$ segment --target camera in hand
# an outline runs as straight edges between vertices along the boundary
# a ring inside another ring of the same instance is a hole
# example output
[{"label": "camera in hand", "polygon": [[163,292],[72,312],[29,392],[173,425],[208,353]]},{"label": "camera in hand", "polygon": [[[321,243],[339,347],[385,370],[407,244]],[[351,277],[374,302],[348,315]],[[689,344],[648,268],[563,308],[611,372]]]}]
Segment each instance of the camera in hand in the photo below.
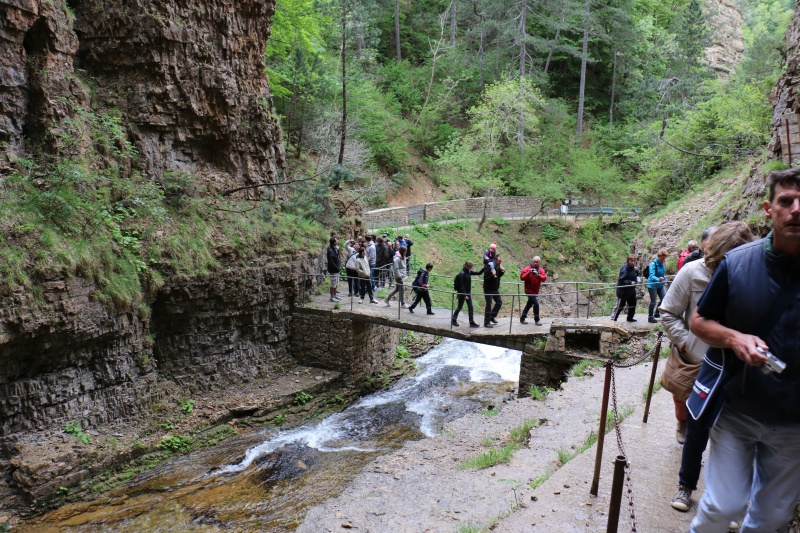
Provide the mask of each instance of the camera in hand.
[{"label": "camera in hand", "polygon": [[766,360],[760,370],[765,374],[774,373],[780,374],[786,369],[786,363],[781,360],[769,351],[757,346],[756,350],[766,358]]}]

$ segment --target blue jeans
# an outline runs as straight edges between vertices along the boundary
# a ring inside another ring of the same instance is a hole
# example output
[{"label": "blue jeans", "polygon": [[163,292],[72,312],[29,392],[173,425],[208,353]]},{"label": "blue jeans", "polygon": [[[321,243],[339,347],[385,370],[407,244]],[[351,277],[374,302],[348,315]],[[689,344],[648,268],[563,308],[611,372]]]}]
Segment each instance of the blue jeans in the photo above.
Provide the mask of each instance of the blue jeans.
[{"label": "blue jeans", "polygon": [[721,414],[710,435],[710,449],[706,472],[706,487],[690,529],[692,533],[714,533],[726,531],[729,522],[744,516],[740,529],[740,533],[786,531],[800,493],[800,424],[763,424],[748,416],[735,412],[724,406]]},{"label": "blue jeans", "polygon": [[686,428],[685,441],[683,446],[679,476],[679,484],[687,487],[694,491],[697,487],[702,464],[702,456],[708,443],[710,430],[702,427],[687,413],[686,422]]},{"label": "blue jeans", "polygon": [[649,317],[654,317],[654,310],[656,307],[656,295],[658,298],[658,305],[660,306],[666,293],[665,287],[663,285],[657,289],[649,288],[648,289],[650,300],[648,311]]}]

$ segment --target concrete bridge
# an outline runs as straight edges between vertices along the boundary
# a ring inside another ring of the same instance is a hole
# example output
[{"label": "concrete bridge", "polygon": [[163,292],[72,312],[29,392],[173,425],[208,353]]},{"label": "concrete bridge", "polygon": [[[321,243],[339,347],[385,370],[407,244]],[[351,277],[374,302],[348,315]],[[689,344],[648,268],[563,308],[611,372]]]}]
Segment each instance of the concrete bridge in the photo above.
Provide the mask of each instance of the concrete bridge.
[{"label": "concrete bridge", "polygon": [[[359,303],[346,298],[337,304],[329,301],[326,295],[317,297],[295,311],[292,338],[296,353],[314,354],[302,363],[341,370],[342,361],[355,362],[379,353],[382,347],[372,342],[385,328],[410,331],[523,351],[519,380],[519,393],[524,396],[531,385],[551,385],[562,380],[566,370],[580,359],[604,359],[610,357],[622,343],[635,336],[646,336],[653,330],[645,315],[637,315],[637,323],[615,322],[606,317],[576,318],[541,318],[542,326],[536,326],[532,320],[526,325],[521,324],[518,318],[498,317],[498,323],[492,328],[470,328],[464,310],[459,316],[460,327],[451,326],[449,309],[433,307],[434,315],[427,315],[424,307],[416,309],[414,314],[398,306],[396,301],[389,307],[382,302],[377,304]],[[483,317],[476,308],[476,321],[483,324]],[[394,357],[394,353],[383,353],[383,357]]]}]

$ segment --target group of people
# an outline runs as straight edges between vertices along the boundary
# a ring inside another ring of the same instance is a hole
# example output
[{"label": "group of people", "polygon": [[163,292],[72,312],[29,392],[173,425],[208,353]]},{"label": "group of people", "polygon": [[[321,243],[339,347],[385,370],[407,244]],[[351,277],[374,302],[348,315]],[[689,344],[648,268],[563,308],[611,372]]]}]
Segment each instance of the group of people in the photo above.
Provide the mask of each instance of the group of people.
[{"label": "group of people", "polygon": [[[390,243],[387,234],[380,237],[369,235],[345,242],[345,269],[350,297],[357,296],[362,304],[368,295],[370,303],[379,304],[373,293],[384,286],[395,286],[383,300],[387,307],[396,295],[401,306],[412,312],[423,301],[429,315],[434,315],[429,291],[432,262],[417,271],[411,286],[414,295],[413,302],[408,306],[405,300],[405,281],[409,274],[411,241],[407,233],[405,236],[398,236]],[[483,257],[483,268],[474,272],[472,261],[466,261],[461,271],[454,277],[454,290],[457,296],[457,306],[451,318],[452,326],[459,326],[457,318],[466,303],[470,327],[481,327],[474,319],[474,311],[471,289],[471,276],[483,275],[483,291],[486,302],[483,325],[488,328],[493,328],[503,303],[500,289],[502,276],[506,273],[502,257],[497,252],[497,243],[492,243],[485,251]],[[521,324],[528,324],[527,317],[532,308],[535,325],[541,325],[538,297],[541,285],[548,278],[539,256],[535,256],[529,265],[523,268],[520,278],[524,283],[524,290],[528,299],[520,318]],[[342,262],[337,237],[331,236],[327,250],[327,269],[330,276],[330,302],[337,302],[341,300],[338,294]],[[386,264],[387,255],[392,259]]]},{"label": "group of people", "polygon": [[[677,274],[665,296],[659,289],[666,249],[650,264],[646,283],[651,296],[650,319],[660,317],[671,346],[662,385],[673,393],[677,442],[683,446],[677,491],[670,505],[678,511],[688,511],[700,474],[703,454],[710,443],[705,476],[706,487],[689,530],[695,533],[721,533],[738,526],[742,532],[771,532],[786,531],[800,494],[800,304],[800,168],[772,172],[767,179],[768,197],[763,206],[774,227],[765,238],[756,240],[744,222],[733,222],[705,229],[698,243],[691,240],[679,257]],[[628,319],[632,321],[636,280],[635,257],[631,255],[619,274],[618,295],[629,307]],[[667,370],[678,376],[668,388],[666,383]]]},{"label": "group of people", "polygon": [[[466,303],[470,327],[481,327],[474,319],[474,310],[471,292],[471,277],[483,274],[483,292],[485,300],[485,306],[483,326],[487,328],[491,328],[498,323],[497,318],[503,303],[500,289],[501,279],[505,272],[502,256],[497,253],[497,243],[492,243],[483,254],[483,268],[477,271],[472,270],[475,264],[471,261],[466,261],[462,269],[456,276],[454,280],[454,290],[457,295],[457,305],[451,318],[452,325],[458,327],[457,317]],[[527,318],[529,311],[533,308],[535,325],[541,325],[540,316],[540,308],[538,298],[542,281],[546,281],[547,277],[545,270],[540,266],[540,257],[535,256],[529,265],[525,266],[521,271],[520,278],[524,283],[524,291],[528,300],[520,318],[521,324],[528,324]]]},{"label": "group of people", "polygon": [[[349,292],[348,297],[355,295],[362,301],[368,295],[371,303],[378,303],[374,296],[376,290],[390,285],[399,277],[405,278],[410,261],[412,242],[407,233],[404,237],[398,235],[392,242],[385,233],[383,236],[369,235],[346,241],[344,245],[345,269]],[[327,270],[331,277],[330,301],[337,302],[341,300],[338,294],[339,276],[342,265],[338,237],[334,235],[330,238],[327,250]]]},{"label": "group of people", "polygon": [[[429,315],[433,315],[431,300],[428,293],[430,273],[434,264],[429,263],[418,271],[412,285],[414,300],[409,307],[405,301],[405,283],[410,265],[411,248],[413,244],[408,234],[396,237],[392,242],[386,233],[381,236],[369,235],[346,241],[344,249],[345,257],[345,269],[349,292],[348,297],[359,297],[359,303],[363,303],[367,295],[371,304],[379,304],[374,295],[379,288],[395,286],[383,301],[388,306],[396,294],[401,306],[413,313],[414,308],[421,302],[425,303]],[[334,235],[330,238],[327,250],[327,269],[330,276],[330,302],[342,301],[338,294],[338,288],[342,263],[338,243],[338,238]]]}]

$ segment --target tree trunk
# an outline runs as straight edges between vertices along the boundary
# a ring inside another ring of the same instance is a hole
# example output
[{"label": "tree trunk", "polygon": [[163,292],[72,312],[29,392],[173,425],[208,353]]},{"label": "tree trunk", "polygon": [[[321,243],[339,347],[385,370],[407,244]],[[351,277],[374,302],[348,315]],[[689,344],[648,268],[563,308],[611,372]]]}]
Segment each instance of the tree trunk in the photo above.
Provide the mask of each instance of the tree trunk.
[{"label": "tree trunk", "polygon": [[484,72],[485,50],[486,29],[485,28],[484,17],[485,13],[481,10],[480,14],[473,3],[473,10],[480,20],[480,30],[479,59],[479,70],[480,74],[479,79],[479,83],[480,91],[483,92],[485,83]]},{"label": "tree trunk", "polygon": [[610,102],[609,111],[609,124],[613,126],[613,115],[615,99],[616,72],[617,64],[617,59],[618,51],[615,46],[613,63],[612,70],[612,81]]},{"label": "tree trunk", "polygon": [[302,100],[299,111],[300,120],[298,122],[297,145],[296,150],[296,156],[298,160],[302,152],[302,145],[304,129],[303,127],[304,121],[302,120],[303,112]]},{"label": "tree trunk", "polygon": [[579,94],[579,101],[577,121],[577,139],[580,140],[582,134],[585,96],[586,73],[588,52],[589,23],[590,7],[590,0],[586,0],[585,7],[584,32],[583,39],[582,55],[580,81]]},{"label": "tree trunk", "polygon": [[394,13],[395,30],[396,59],[398,62],[402,61],[401,49],[400,32],[400,0],[395,0],[395,15]]},{"label": "tree trunk", "polygon": [[346,82],[346,27],[347,7],[346,0],[342,0],[342,38],[341,51],[342,73],[342,118],[340,144],[338,159],[338,164],[342,166],[346,142],[347,110],[346,101],[347,103],[346,92],[347,85]]},{"label": "tree trunk", "polygon": [[564,23],[565,17],[565,11],[563,8],[561,12],[559,26],[556,31],[551,49],[548,54],[544,69],[544,74],[546,75],[548,71],[555,48],[557,45],[560,35],[560,30]]},{"label": "tree trunk", "polygon": [[[520,89],[520,93],[522,88],[522,81],[525,75],[525,71],[527,52],[527,0],[523,0],[519,3],[521,8],[519,29],[520,49],[519,75]],[[524,145],[524,114],[523,107],[520,106],[517,119],[517,143],[520,148]]]},{"label": "tree trunk", "polygon": [[520,45],[519,54],[520,52],[519,75],[520,79],[525,76],[525,67],[527,39],[527,0],[521,0],[520,5],[519,39]]},{"label": "tree trunk", "polygon": [[450,7],[450,45],[454,47],[456,43],[457,23],[457,0],[451,0]]}]

